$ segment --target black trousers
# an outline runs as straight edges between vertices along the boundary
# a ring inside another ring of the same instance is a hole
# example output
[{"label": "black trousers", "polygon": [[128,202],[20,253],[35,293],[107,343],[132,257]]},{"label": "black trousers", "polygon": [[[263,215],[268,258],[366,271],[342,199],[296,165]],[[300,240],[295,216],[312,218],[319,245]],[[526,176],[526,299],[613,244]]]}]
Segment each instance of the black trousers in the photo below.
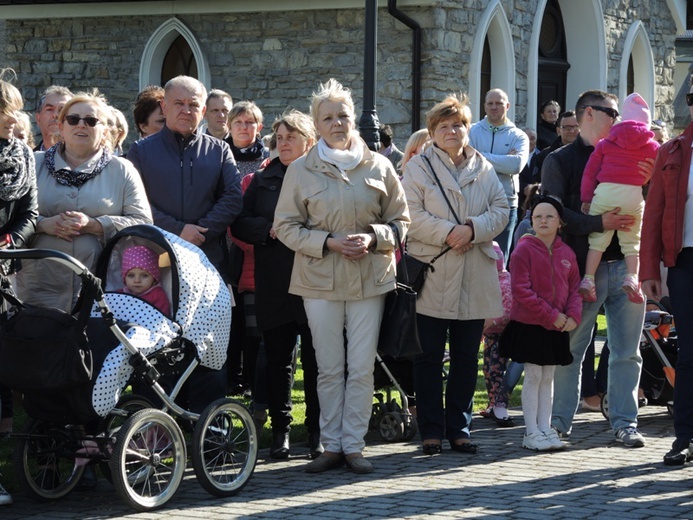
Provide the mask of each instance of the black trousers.
[{"label": "black trousers", "polygon": [[306,419],[305,423],[310,433],[319,433],[320,429],[319,422],[320,410],[317,389],[317,381],[318,369],[310,330],[307,324],[298,324],[293,322],[263,332],[267,362],[266,369],[267,402],[272,426],[273,433],[281,433],[288,432],[290,428],[292,403],[291,398],[291,391],[293,384],[293,362],[297,336],[301,337],[301,346],[300,351],[304,377],[304,388],[306,407]]}]

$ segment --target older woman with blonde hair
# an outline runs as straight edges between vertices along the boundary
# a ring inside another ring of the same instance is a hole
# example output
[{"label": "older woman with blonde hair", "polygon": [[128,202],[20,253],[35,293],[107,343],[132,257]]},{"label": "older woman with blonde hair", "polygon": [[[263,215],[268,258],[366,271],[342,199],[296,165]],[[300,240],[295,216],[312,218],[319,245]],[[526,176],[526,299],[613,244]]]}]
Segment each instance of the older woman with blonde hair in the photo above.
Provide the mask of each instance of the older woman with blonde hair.
[{"label": "older woman with blonde hair", "polygon": [[[470,433],[473,399],[477,374],[479,345],[485,318],[493,318],[504,314],[496,266],[496,254],[493,248],[493,239],[507,224],[509,207],[504,191],[492,166],[468,144],[471,115],[466,96],[450,95],[431,109],[426,116],[427,130],[434,144],[407,162],[402,180],[411,216],[411,223],[407,244],[409,255],[424,262],[447,250],[437,261],[435,271],[430,271],[417,300],[417,321],[423,353],[416,357],[414,364],[414,380],[417,399],[417,419],[425,455],[441,453],[443,438],[449,439],[451,450],[464,453],[475,453],[478,447],[471,443]],[[449,334],[450,366],[444,406],[443,399],[442,359]]]},{"label": "older woman with blonde hair", "polygon": [[[104,243],[118,231],[131,225],[152,223],[151,211],[140,176],[130,162],[114,156],[111,151],[109,128],[106,123],[112,112],[99,93],[79,93],[69,100],[62,109],[58,118],[61,141],[46,151],[36,153],[39,216],[35,235],[30,243],[31,247],[62,251],[81,261],[88,269],[93,270]],[[22,262],[22,269],[18,275],[18,292],[23,299],[30,303],[70,311],[76,302],[81,285],[78,277],[65,267],[55,263],[27,260]]]},{"label": "older woman with blonde hair", "polygon": [[275,214],[274,227],[278,238],[296,253],[288,292],[302,297],[315,347],[318,369],[318,392],[320,403],[320,430],[325,452],[306,466],[306,472],[318,473],[346,463],[354,473],[370,473],[373,465],[362,456],[371,412],[374,386],[373,371],[385,294],[395,288],[395,257],[396,237],[393,227],[397,228],[400,237],[404,236],[410,220],[401,185],[390,161],[382,155],[371,152],[355,130],[354,105],[350,91],[331,78],[312,95],[311,115],[320,136],[318,143],[304,156],[292,162],[287,171]]},{"label": "older woman with blonde hair", "polygon": [[301,297],[288,292],[295,253],[278,240],[273,225],[275,211],[286,173],[290,164],[307,153],[316,141],[316,133],[311,117],[297,110],[289,110],[274,122],[272,128],[277,144],[278,157],[272,160],[266,168],[255,173],[245,193],[243,210],[232,226],[234,236],[254,246],[256,293],[257,325],[263,336],[266,355],[266,379],[267,397],[273,435],[269,453],[271,458],[284,459],[289,456],[289,436],[292,406],[291,391],[293,380],[293,361],[297,335],[301,337],[301,358],[304,375],[304,387],[306,407],[306,424],[308,431],[309,456],[314,459],[322,453],[323,449],[320,439],[319,408],[317,389],[317,367],[312,339]]}]

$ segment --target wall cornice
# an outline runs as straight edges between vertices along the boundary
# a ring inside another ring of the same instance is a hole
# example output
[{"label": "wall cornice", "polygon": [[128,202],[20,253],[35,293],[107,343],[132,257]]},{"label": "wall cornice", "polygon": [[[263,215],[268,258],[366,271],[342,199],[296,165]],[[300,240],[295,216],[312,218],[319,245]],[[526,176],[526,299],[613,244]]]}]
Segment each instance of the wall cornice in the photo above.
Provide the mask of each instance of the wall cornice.
[{"label": "wall cornice", "polygon": [[[287,10],[287,0],[198,0],[194,2],[187,0],[168,0],[162,1],[84,3],[69,3],[15,6],[0,6],[0,19],[12,20],[18,19],[65,18],[86,17],[157,15],[169,16],[197,14],[224,13],[274,12]],[[313,0],[291,0],[291,11],[364,8],[365,0],[331,0],[327,2],[317,2]],[[398,0],[398,7],[427,6],[439,4],[441,0]],[[382,8],[387,7],[387,0],[378,0],[378,6]]]}]

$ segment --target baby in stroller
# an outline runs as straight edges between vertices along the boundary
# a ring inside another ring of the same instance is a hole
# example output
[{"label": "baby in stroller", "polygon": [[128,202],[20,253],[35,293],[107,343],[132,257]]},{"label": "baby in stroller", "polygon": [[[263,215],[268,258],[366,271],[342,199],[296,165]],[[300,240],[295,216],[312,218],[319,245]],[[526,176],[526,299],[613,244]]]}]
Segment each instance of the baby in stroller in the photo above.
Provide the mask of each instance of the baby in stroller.
[{"label": "baby in stroller", "polygon": [[147,247],[142,245],[131,247],[124,251],[121,268],[124,286],[119,292],[136,295],[153,305],[166,316],[170,316],[171,311],[168,297],[160,284],[159,255]]},{"label": "baby in stroller", "polygon": [[[218,273],[199,249],[176,236],[152,226],[139,226],[123,229],[105,247],[96,267],[98,278],[75,259],[61,252],[40,249],[0,251],[0,260],[28,258],[58,262],[70,268],[82,281],[82,293],[74,316],[55,309],[30,308],[8,293],[1,294],[12,306],[0,325],[0,381],[24,393],[24,404],[30,419],[23,432],[16,435],[15,465],[20,484],[28,494],[41,500],[54,500],[69,494],[84,473],[85,459],[98,463],[123,500],[134,508],[143,511],[158,508],[170,500],[183,479],[189,448],[196,477],[204,489],[217,496],[231,496],[240,490],[252,475],[257,457],[257,437],[252,417],[243,405],[227,398],[214,401],[200,414],[189,411],[175,402],[188,377],[198,365],[218,370],[225,362],[231,315],[230,293]],[[124,290],[123,284],[132,269],[144,270],[159,282],[137,296]],[[123,391],[135,381],[152,388],[163,404],[156,410],[147,399]],[[164,293],[170,316],[145,299],[142,294],[157,287]],[[173,416],[195,424],[192,439],[187,441]],[[160,382],[165,378],[173,382],[171,390],[165,390]],[[39,319],[51,325],[38,328]]]}]

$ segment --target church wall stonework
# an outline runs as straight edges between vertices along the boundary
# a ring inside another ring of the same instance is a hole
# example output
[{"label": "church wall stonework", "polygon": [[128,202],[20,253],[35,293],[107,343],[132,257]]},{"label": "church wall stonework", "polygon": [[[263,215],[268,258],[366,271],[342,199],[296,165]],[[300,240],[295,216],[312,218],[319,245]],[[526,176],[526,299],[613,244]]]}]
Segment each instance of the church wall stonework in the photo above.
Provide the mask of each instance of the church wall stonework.
[{"label": "church wall stonework", "polygon": [[[274,13],[222,13],[214,15],[182,15],[178,17],[191,29],[208,61],[213,87],[228,91],[235,100],[252,99],[264,110],[266,127],[288,106],[308,111],[310,95],[319,82],[334,77],[352,89],[360,116],[363,81],[364,10],[358,8]],[[169,18],[161,16],[62,19],[0,20],[0,48],[4,50],[4,66],[15,68],[28,112],[34,110],[41,91],[52,83],[66,85],[74,91],[97,87],[112,103],[131,118],[131,107],[139,87],[139,67],[146,44],[155,30]],[[433,6],[401,8],[421,25],[423,30],[421,112],[422,127],[426,110],[450,92],[469,91],[469,63],[477,27],[489,2],[480,0],[442,0]],[[655,116],[672,121],[675,87],[673,83],[675,26],[665,0],[603,0],[608,66],[608,90],[618,92],[621,54],[629,27],[636,20],[641,20],[649,36],[654,57],[657,82]],[[402,148],[411,130],[412,31],[381,8],[378,13],[377,85],[377,108],[380,121],[394,125],[398,145]],[[529,44],[538,2],[531,0],[505,0],[501,3],[510,23],[514,49],[516,93],[515,121],[520,127],[526,123],[528,97],[536,95],[528,85]]]}]

